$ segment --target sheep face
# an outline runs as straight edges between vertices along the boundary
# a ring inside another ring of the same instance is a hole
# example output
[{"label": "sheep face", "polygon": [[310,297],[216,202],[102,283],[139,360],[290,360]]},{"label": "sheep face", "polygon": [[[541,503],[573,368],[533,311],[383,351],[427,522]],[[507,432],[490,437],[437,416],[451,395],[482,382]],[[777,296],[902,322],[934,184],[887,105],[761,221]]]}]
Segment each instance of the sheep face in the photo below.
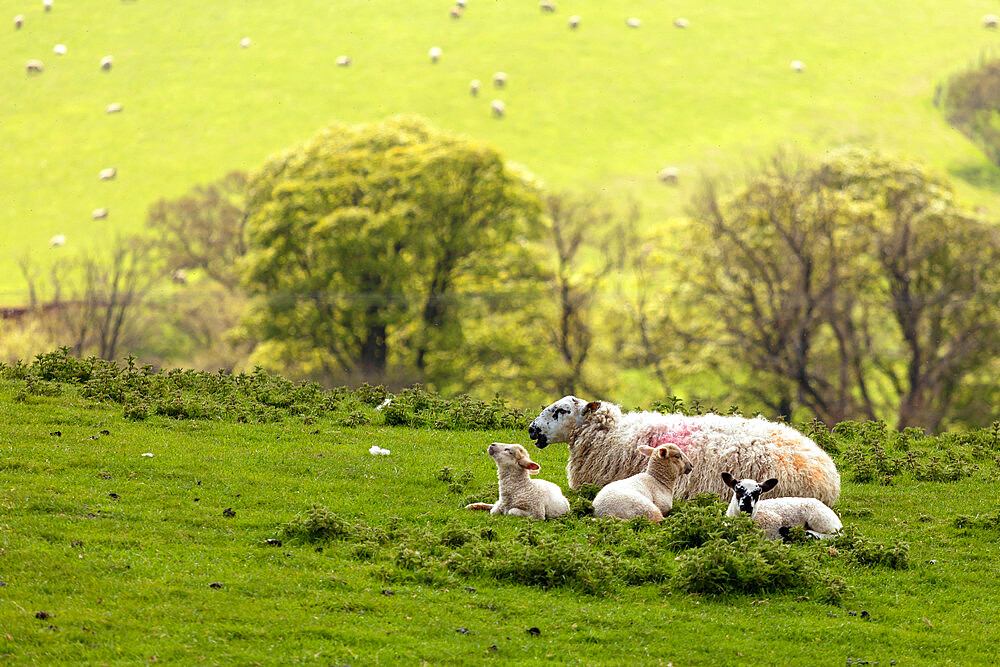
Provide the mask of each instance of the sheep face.
[{"label": "sheep face", "polygon": [[693,465],[679,447],[671,443],[667,443],[655,448],[643,445],[637,448],[640,453],[650,458],[648,470],[650,474],[658,473],[659,476],[669,479],[676,479],[684,474],[688,474],[693,470]]},{"label": "sheep face", "polygon": [[587,409],[600,404],[588,403],[582,399],[572,396],[567,396],[545,408],[529,425],[528,434],[538,448],[545,448],[549,443],[567,442],[574,428],[579,425]]},{"label": "sheep face", "polygon": [[540,466],[536,463],[530,460],[530,456],[525,448],[518,444],[493,443],[487,448],[487,453],[496,461],[498,468],[508,468],[519,467],[524,469],[530,474],[536,473],[540,470]]},{"label": "sheep face", "polygon": [[722,473],[722,478],[726,485],[733,489],[734,494],[730,504],[730,511],[735,506],[739,511],[753,516],[756,512],[758,503],[762,494],[774,488],[779,481],[774,478],[769,479],[762,483],[749,479],[735,480],[730,473]]}]

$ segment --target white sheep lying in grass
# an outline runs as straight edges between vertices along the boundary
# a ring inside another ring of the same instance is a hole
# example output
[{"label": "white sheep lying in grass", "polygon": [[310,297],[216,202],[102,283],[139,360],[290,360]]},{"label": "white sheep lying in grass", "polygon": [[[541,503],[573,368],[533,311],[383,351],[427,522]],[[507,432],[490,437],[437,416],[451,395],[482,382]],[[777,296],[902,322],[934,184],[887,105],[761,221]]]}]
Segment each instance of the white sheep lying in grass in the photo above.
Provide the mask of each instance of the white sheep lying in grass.
[{"label": "white sheep lying in grass", "polygon": [[528,434],[540,449],[551,443],[567,442],[570,453],[567,468],[569,487],[575,489],[584,483],[601,486],[643,471],[648,462],[636,449],[641,445],[655,447],[664,443],[675,443],[691,461],[695,472],[680,479],[674,491],[677,498],[687,498],[700,493],[714,493],[721,499],[728,498],[730,492],[719,476],[721,472],[731,472],[742,478],[766,479],[774,476],[782,479],[781,495],[815,497],[828,505],[834,505],[840,493],[840,476],[831,458],[810,439],[789,426],[758,417],[753,419],[715,415],[688,416],[676,413],[638,412],[623,414],[618,406],[605,402],[588,402],[573,396],[567,396],[545,408],[529,427]]},{"label": "white sheep lying in grass", "polygon": [[655,448],[643,445],[637,448],[638,452],[649,459],[646,471],[608,484],[599,491],[593,502],[595,517],[612,517],[627,519],[644,516],[651,521],[658,522],[673,508],[673,488],[680,477],[691,472],[692,464],[675,444],[665,444]]},{"label": "white sheep lying in grass", "polygon": [[557,484],[544,480],[532,480],[529,475],[539,472],[540,466],[531,460],[527,451],[523,446],[517,444],[491,443],[486,452],[495,459],[498,468],[499,498],[495,504],[475,503],[465,506],[471,510],[488,510],[493,514],[504,514],[543,520],[558,517],[570,512],[570,505]]},{"label": "white sheep lying in grass", "polygon": [[831,537],[842,529],[842,522],[832,510],[815,498],[783,497],[760,500],[760,496],[778,485],[778,479],[772,478],[760,483],[752,479],[737,480],[727,472],[720,475],[726,485],[733,489],[733,496],[728,506],[726,515],[732,517],[738,516],[742,512],[750,515],[768,539],[777,539],[787,537],[790,528],[803,527],[809,536],[821,539]]}]

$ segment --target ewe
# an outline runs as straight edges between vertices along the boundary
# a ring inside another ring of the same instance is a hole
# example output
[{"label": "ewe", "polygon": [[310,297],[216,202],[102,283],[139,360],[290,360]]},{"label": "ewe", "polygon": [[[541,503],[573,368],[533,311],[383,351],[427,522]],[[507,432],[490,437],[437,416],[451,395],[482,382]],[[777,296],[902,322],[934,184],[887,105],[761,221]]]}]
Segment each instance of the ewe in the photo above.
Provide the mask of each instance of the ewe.
[{"label": "ewe", "polygon": [[500,71],[493,73],[493,82],[495,88],[504,88],[507,82],[507,73]]},{"label": "ewe", "polygon": [[612,517],[627,519],[644,516],[651,521],[658,522],[672,509],[673,489],[678,479],[692,471],[692,464],[676,445],[667,443],[655,448],[644,445],[637,448],[638,452],[649,459],[646,471],[608,484],[599,491],[593,502],[595,517]]},{"label": "ewe", "polygon": [[24,22],[25,18],[23,14],[19,14],[14,17],[14,21],[15,29],[20,29]]},{"label": "ewe", "polygon": [[100,60],[100,68],[104,71],[110,71],[113,65],[114,59],[112,55],[107,55]]},{"label": "ewe", "polygon": [[469,86],[470,94],[474,97],[478,96],[479,91],[481,86],[480,80],[475,79],[470,82]]},{"label": "ewe", "polygon": [[500,118],[504,116],[505,112],[505,105],[503,101],[499,100],[493,100],[490,105],[492,112],[495,117]]},{"label": "ewe", "polygon": [[44,65],[41,60],[33,59],[29,59],[26,64],[26,71],[30,74],[34,74],[41,73],[44,69]]},{"label": "ewe", "polygon": [[737,480],[726,471],[720,474],[725,484],[733,490],[733,496],[727,509],[727,516],[734,517],[742,512],[750,515],[761,529],[765,532],[765,537],[772,540],[787,536],[789,528],[802,526],[810,536],[821,539],[830,537],[842,529],[842,523],[835,513],[828,507],[815,498],[791,497],[784,497],[759,500],[762,494],[774,488],[778,483],[778,479],[772,478],[760,483],[752,479]]},{"label": "ewe", "polygon": [[574,396],[567,396],[545,408],[529,427],[528,434],[540,449],[554,442],[567,442],[570,452],[567,468],[569,487],[576,489],[582,484],[604,485],[645,470],[647,460],[635,449],[641,445],[655,447],[664,443],[675,443],[694,465],[694,472],[678,481],[674,496],[685,498],[701,493],[713,493],[722,498],[728,497],[729,491],[719,476],[721,472],[733,471],[741,477],[782,478],[784,495],[816,497],[827,505],[835,504],[840,492],[840,476],[831,458],[810,439],[787,425],[768,421],[760,417],[752,419],[714,415],[688,416],[676,413],[638,412],[623,414],[618,406],[605,402],[587,402]]},{"label": "ewe", "polygon": [[581,21],[581,17],[578,15],[571,15],[568,20],[568,26],[572,29],[577,29]]},{"label": "ewe", "polygon": [[436,64],[442,56],[442,50],[439,46],[434,46],[429,49],[428,54],[431,60],[431,64]]},{"label": "ewe", "polygon": [[499,498],[495,504],[475,503],[465,506],[471,510],[488,510],[493,514],[504,514],[541,520],[562,516],[570,511],[569,503],[558,486],[551,482],[543,480],[532,480],[529,475],[537,473],[541,467],[531,460],[525,448],[517,444],[493,443],[488,447],[487,452],[496,462],[498,470],[499,490]]}]

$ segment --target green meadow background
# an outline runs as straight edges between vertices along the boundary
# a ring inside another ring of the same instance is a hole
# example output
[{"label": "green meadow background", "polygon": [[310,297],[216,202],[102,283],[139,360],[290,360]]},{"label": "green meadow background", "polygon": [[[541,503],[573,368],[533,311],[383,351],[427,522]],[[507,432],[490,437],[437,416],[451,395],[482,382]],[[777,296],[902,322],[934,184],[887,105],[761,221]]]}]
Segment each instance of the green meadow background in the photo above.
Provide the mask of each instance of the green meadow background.
[{"label": "green meadow background", "polygon": [[[21,303],[27,297],[15,261],[26,255],[41,261],[108,243],[117,233],[141,230],[150,204],[237,169],[253,170],[269,155],[307,137],[330,121],[363,122],[401,113],[422,114],[439,127],[487,141],[555,188],[600,190],[612,197],[637,197],[644,206],[646,225],[660,225],[683,212],[690,184],[701,173],[739,176],[779,145],[809,153],[846,142],[872,146],[924,160],[955,179],[961,198],[992,212],[1000,208],[1000,173],[961,134],[949,127],[932,104],[936,85],[995,46],[998,33],[982,28],[981,16],[997,9],[990,1],[919,0],[902,4],[848,0],[835,3],[635,0],[626,3],[589,0],[559,2],[557,13],[542,13],[536,3],[470,0],[462,19],[450,19],[448,2],[381,0],[241,2],[57,0],[50,13],[38,1],[5,2],[0,54],[0,304]],[[680,187],[660,185],[656,173],[668,164],[680,168]],[[503,99],[508,115],[499,121],[490,115],[489,102]],[[33,57],[45,62],[42,75],[27,75],[24,64]],[[508,87],[494,91],[490,82],[494,71],[508,73]],[[119,170],[115,181],[98,181],[98,171],[111,165]],[[468,83],[476,77],[485,83],[479,97],[469,96]],[[49,250],[48,241],[55,234],[67,235],[66,247]],[[433,66],[426,52],[434,45],[444,49],[441,61]],[[109,207],[109,218],[93,222],[92,209]],[[97,64],[105,54],[116,58],[109,73]],[[578,31],[566,27],[571,13],[583,17]],[[112,101],[125,105],[121,114],[104,114]],[[334,66],[341,54],[353,58],[351,67]],[[797,58],[807,65],[798,75],[788,65]],[[10,22],[18,12],[26,17],[20,31]],[[678,16],[691,22],[686,30],[672,26]],[[639,29],[625,27],[629,16],[643,21]],[[52,53],[57,42],[68,46],[64,57]],[[238,46],[244,36],[253,40],[249,49]]]}]

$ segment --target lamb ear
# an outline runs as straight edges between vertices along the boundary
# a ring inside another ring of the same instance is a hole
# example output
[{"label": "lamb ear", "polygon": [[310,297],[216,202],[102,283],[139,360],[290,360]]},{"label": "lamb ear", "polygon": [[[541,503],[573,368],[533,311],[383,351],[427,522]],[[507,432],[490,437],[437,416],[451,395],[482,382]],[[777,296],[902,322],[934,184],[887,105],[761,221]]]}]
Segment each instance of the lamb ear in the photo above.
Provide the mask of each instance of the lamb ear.
[{"label": "lamb ear", "polygon": [[730,473],[726,472],[722,472],[721,476],[724,482],[728,487],[733,488],[735,484],[735,480]]},{"label": "lamb ear", "polygon": [[593,402],[588,402],[584,407],[582,411],[584,415],[597,410],[600,406],[600,401],[595,401]]},{"label": "lamb ear", "polygon": [[518,460],[518,465],[527,470],[531,474],[536,473],[540,470],[540,466],[535,462],[529,460],[523,459]]},{"label": "lamb ear", "polygon": [[637,446],[637,451],[644,456],[650,457],[654,454],[655,449],[649,446],[643,445]]},{"label": "lamb ear", "polygon": [[778,479],[774,478],[771,478],[762,483],[760,486],[762,493],[770,490],[774,488],[778,483]]},{"label": "lamb ear", "polygon": [[662,447],[657,449],[658,454],[657,454],[659,458],[665,458],[669,456],[669,449],[664,447]]}]

